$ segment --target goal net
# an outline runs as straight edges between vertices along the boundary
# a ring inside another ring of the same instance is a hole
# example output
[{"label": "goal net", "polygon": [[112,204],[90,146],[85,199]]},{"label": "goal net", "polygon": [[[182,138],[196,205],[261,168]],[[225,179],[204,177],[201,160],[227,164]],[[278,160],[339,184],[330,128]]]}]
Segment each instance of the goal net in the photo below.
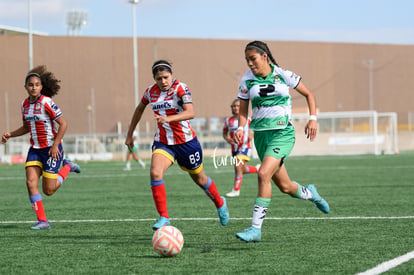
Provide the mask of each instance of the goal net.
[{"label": "goal net", "polygon": [[322,112],[318,114],[318,133],[316,138],[313,142],[309,142],[304,133],[305,126],[308,121],[309,114],[293,114],[292,118],[296,131],[296,143],[291,155],[318,155],[373,154],[377,155],[382,154],[398,154],[398,148],[397,114],[392,112],[384,113],[378,113],[375,111],[356,111],[352,112]]}]

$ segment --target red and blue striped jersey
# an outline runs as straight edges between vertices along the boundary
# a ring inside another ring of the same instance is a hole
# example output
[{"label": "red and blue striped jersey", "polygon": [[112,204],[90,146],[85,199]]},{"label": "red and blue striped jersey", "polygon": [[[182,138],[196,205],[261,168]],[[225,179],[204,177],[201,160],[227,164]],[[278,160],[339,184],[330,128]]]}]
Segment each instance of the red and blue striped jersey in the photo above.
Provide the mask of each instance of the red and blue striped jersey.
[{"label": "red and blue striped jersey", "polygon": [[24,122],[27,122],[30,132],[30,142],[32,147],[37,149],[46,148],[52,146],[58,130],[58,124],[55,120],[63,115],[61,111],[51,98],[43,95],[40,95],[34,102],[30,102],[28,97],[21,103],[22,117]]},{"label": "red and blue striped jersey", "polygon": [[[142,98],[142,103],[146,105],[151,104],[152,109],[155,114],[163,116],[170,116],[183,112],[183,102],[191,104],[191,94],[186,84],[173,79],[173,85],[166,91],[162,91],[155,83],[147,88]],[[176,121],[168,123],[157,123],[157,127],[154,140],[169,145],[173,145],[185,143],[191,140],[196,136],[194,131],[191,127],[188,119],[183,121]]]}]

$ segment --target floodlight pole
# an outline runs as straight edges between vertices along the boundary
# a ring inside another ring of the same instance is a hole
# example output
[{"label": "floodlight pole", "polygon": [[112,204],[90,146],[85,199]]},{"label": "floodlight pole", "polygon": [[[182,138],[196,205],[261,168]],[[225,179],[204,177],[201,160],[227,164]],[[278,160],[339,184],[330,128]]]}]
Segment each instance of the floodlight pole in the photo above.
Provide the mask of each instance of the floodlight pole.
[{"label": "floodlight pole", "polygon": [[29,59],[29,69],[30,71],[33,67],[33,51],[32,26],[32,4],[32,0],[28,0],[28,28],[29,32],[28,33],[28,37]]},{"label": "floodlight pole", "polygon": [[[139,98],[138,87],[139,89],[138,80],[138,49],[137,45],[136,24],[136,5],[142,0],[128,0],[130,1],[128,2],[132,4],[132,9],[133,39],[133,57],[134,79],[134,108],[138,107],[139,102]],[[137,138],[136,136],[136,140],[139,145],[140,134],[139,125],[139,122],[136,126]]]},{"label": "floodlight pole", "polygon": [[138,49],[137,45],[136,24],[136,5],[141,1],[139,0],[128,0],[130,1],[128,2],[132,4],[133,34],[133,58],[134,78],[134,107],[138,106],[138,95],[139,97],[138,90]]}]

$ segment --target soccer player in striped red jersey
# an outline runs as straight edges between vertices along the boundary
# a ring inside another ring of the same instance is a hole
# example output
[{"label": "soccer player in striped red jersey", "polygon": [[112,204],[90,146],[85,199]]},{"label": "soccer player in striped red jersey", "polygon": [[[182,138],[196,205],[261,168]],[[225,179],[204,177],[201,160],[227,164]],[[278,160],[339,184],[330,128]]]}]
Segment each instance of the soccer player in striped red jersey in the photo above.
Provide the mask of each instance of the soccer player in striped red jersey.
[{"label": "soccer player in striped red jersey", "polygon": [[[38,184],[41,176],[43,177],[42,182],[42,189],[44,194],[49,196],[55,193],[70,172],[80,173],[80,167],[68,159],[63,159],[64,153],[61,142],[67,127],[67,124],[64,118],[61,111],[51,98],[58,93],[60,86],[59,84],[60,80],[56,79],[53,73],[47,71],[46,66],[38,66],[30,71],[25,78],[25,88],[29,96],[22,103],[22,113],[23,125],[19,128],[13,131],[2,134],[2,143],[6,143],[9,138],[15,137],[30,133],[30,140],[31,146],[28,152],[25,166],[26,168],[26,183],[29,194],[30,201],[39,221],[30,229],[50,229],[50,224],[46,217],[44,209],[42,196],[38,188]],[[63,162],[63,168],[59,169]]]},{"label": "soccer player in striped red jersey", "polygon": [[125,143],[130,150],[134,147],[133,133],[147,105],[150,105],[154,113],[154,118],[157,123],[157,127],[152,148],[152,155],[150,172],[151,188],[155,205],[160,217],[152,228],[155,230],[165,225],[169,225],[170,221],[167,206],[167,200],[165,186],[163,177],[167,169],[174,164],[176,159],[181,169],[188,172],[193,181],[202,188],[207,195],[213,202],[217,209],[221,225],[226,225],[229,220],[229,214],[225,198],[220,195],[213,180],[204,173],[202,149],[194,131],[191,127],[189,120],[194,117],[194,113],[191,94],[187,85],[173,78],[172,67],[168,61],[164,60],[159,60],[154,63],[152,67],[152,72],[155,83],[147,88],[139,104],[136,108],[131,121]]},{"label": "soccer player in striped red jersey", "polygon": [[244,133],[242,143],[238,144],[234,142],[234,134],[239,128],[238,122],[238,118],[240,106],[240,99],[234,99],[231,105],[232,116],[225,118],[223,129],[223,138],[231,145],[232,151],[232,160],[234,164],[235,171],[234,184],[233,190],[225,195],[228,197],[238,197],[240,194],[240,189],[243,179],[243,174],[257,173],[259,165],[255,167],[256,166],[250,166],[245,163],[250,160],[251,150],[251,146],[250,142],[253,137],[253,133],[249,130],[250,118],[243,129]]}]

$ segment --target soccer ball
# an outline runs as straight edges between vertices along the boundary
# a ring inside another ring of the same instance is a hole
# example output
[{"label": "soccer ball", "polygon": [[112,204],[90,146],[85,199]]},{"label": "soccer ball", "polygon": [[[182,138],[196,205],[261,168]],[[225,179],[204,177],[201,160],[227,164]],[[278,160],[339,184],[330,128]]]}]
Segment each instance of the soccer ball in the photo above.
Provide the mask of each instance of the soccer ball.
[{"label": "soccer ball", "polygon": [[179,229],[171,225],[167,225],[162,227],[155,231],[152,240],[152,244],[155,251],[161,255],[165,257],[171,257],[175,256],[179,254],[182,248],[184,243],[184,239],[182,234]]}]

